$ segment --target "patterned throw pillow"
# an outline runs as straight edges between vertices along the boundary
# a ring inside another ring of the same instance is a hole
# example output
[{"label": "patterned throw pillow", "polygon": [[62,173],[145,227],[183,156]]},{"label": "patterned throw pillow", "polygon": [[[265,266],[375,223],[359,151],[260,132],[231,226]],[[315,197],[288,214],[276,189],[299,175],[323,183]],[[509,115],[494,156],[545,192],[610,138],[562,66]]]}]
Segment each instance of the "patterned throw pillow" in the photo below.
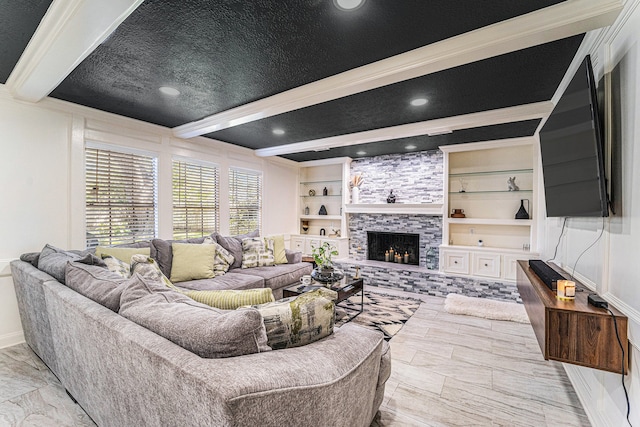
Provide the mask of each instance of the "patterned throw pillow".
[{"label": "patterned throw pillow", "polygon": [[97,246],[95,252],[96,256],[103,258],[105,256],[109,255],[114,257],[124,262],[129,262],[132,256],[136,254],[142,254],[150,257],[150,247],[109,247]]},{"label": "patterned throw pillow", "polygon": [[207,235],[204,240],[203,244],[212,244],[216,246],[216,254],[214,260],[214,272],[216,276],[223,275],[227,272],[235,260],[233,255],[223,247],[216,242],[215,242],[213,238]]},{"label": "patterned throw pillow", "polygon": [[131,263],[130,270],[132,275],[136,273],[140,274],[142,277],[146,277],[163,283],[168,287],[174,290],[178,290],[173,284],[162,272],[156,261],[152,258],[139,254],[131,256]]},{"label": "patterned throw pillow", "polygon": [[271,288],[256,288],[258,289],[236,290],[189,290],[183,291],[184,295],[188,296],[196,301],[218,309],[229,310],[234,310],[242,306],[261,304],[275,301]]},{"label": "patterned throw pillow", "polygon": [[242,240],[242,268],[249,268],[265,266],[273,266],[275,263],[273,252],[273,246],[269,247],[265,245],[265,240],[259,237],[252,238],[246,238]]},{"label": "patterned throw pillow", "polygon": [[265,237],[265,241],[269,240],[272,242],[268,245],[272,245],[274,253],[275,264],[287,264],[288,262],[286,255],[284,235],[274,235]]},{"label": "patterned throw pillow", "polygon": [[334,302],[337,298],[337,292],[322,287],[298,296],[264,304],[251,306],[259,311],[263,317],[268,339],[268,344],[273,350],[301,346],[308,344],[330,335],[333,331],[335,311]]},{"label": "patterned throw pillow", "polygon": [[[131,277],[131,269],[129,264],[114,257],[114,256],[102,254],[102,259],[105,263],[109,271],[113,272],[124,278],[128,278]],[[143,254],[139,256],[144,256]]]}]

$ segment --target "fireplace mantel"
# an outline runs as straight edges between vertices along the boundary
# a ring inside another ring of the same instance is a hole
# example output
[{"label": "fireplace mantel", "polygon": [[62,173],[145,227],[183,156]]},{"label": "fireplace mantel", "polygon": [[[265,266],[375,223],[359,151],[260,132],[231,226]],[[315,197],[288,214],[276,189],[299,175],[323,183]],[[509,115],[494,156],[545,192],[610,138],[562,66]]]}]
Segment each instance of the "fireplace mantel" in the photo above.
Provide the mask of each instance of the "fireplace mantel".
[{"label": "fireplace mantel", "polygon": [[442,216],[443,214],[443,203],[437,203],[405,204],[401,203],[386,203],[382,204],[345,204],[345,213],[364,213],[387,214],[404,214]]}]

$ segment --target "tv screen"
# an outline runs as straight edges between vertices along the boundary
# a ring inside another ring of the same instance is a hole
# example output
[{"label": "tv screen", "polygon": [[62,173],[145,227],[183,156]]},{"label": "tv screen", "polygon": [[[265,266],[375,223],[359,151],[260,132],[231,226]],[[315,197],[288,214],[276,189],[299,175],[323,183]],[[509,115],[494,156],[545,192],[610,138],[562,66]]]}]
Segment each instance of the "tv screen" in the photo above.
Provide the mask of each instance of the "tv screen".
[{"label": "tv screen", "polygon": [[590,57],[586,56],[540,132],[541,153],[547,213],[547,217],[593,217],[608,216],[608,207],[604,172],[603,137],[598,110],[596,87]]}]

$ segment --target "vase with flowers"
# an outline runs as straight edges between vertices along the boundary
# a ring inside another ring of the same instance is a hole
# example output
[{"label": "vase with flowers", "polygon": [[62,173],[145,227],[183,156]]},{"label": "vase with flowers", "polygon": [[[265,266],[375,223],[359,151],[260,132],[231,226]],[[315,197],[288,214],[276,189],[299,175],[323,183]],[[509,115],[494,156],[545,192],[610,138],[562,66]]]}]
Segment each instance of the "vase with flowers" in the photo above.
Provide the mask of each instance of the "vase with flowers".
[{"label": "vase with flowers", "polygon": [[328,242],[325,242],[318,247],[312,247],[312,255],[317,266],[314,269],[311,274],[312,278],[318,282],[325,283],[336,283],[344,277],[344,273],[333,265],[332,257],[339,254],[336,248]]},{"label": "vase with flowers", "polygon": [[351,179],[350,183],[352,195],[352,201],[351,199],[352,204],[358,204],[359,202],[359,190],[360,186],[363,182],[363,178],[361,174],[355,174]]}]

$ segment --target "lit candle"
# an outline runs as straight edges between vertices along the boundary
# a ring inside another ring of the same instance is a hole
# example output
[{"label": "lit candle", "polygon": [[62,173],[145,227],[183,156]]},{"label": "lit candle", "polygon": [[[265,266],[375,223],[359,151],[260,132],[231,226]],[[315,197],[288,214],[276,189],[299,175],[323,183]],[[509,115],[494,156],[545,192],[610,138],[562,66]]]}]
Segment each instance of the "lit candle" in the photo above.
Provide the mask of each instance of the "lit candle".
[{"label": "lit candle", "polygon": [[385,251],[385,261],[388,262],[389,262],[390,256],[389,251]]},{"label": "lit candle", "polygon": [[390,258],[393,262],[394,260],[394,252],[393,248],[390,248],[389,252]]},{"label": "lit candle", "polygon": [[567,301],[573,301],[575,298],[575,282],[568,280],[557,280],[557,294],[556,298],[560,300]]},{"label": "lit candle", "polygon": [[408,252],[405,252],[404,257],[404,263],[407,264],[408,264],[409,260],[409,257]]},{"label": "lit candle", "polygon": [[402,259],[400,255],[398,254],[396,254],[395,257],[395,262],[397,263],[401,263]]}]

